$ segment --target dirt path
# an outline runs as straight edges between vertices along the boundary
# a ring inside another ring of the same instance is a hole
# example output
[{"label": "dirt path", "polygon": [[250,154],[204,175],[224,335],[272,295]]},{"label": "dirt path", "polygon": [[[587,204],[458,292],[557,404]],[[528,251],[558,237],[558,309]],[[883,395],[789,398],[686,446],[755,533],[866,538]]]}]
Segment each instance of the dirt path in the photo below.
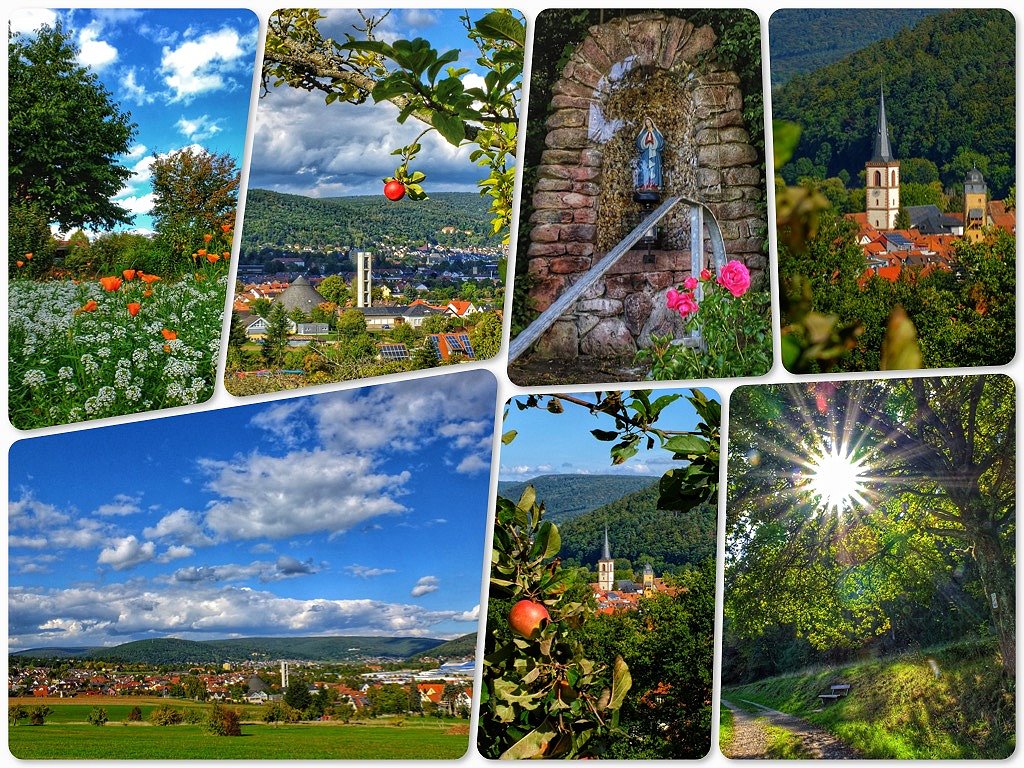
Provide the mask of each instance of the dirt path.
[{"label": "dirt path", "polygon": [[721,704],[732,712],[734,723],[734,736],[726,754],[728,758],[767,758],[767,737],[760,723],[762,721],[789,731],[801,740],[810,759],[844,759],[859,758],[860,754],[826,731],[801,718],[746,701],[744,705],[756,707],[759,714],[753,714],[724,699]]}]

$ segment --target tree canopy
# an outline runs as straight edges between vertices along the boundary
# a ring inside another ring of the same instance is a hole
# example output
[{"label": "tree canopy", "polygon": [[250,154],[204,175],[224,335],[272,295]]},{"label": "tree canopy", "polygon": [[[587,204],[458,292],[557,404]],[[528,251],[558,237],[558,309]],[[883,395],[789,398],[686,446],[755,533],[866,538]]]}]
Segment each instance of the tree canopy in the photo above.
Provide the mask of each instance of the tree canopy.
[{"label": "tree canopy", "polygon": [[12,206],[34,204],[41,206],[50,220],[67,230],[77,227],[103,229],[133,221],[128,211],[111,200],[131,174],[131,170],[118,164],[117,157],[127,153],[137,130],[128,112],[122,110],[96,76],[76,61],[78,51],[61,24],[43,26],[30,35],[9,35],[9,201]]}]

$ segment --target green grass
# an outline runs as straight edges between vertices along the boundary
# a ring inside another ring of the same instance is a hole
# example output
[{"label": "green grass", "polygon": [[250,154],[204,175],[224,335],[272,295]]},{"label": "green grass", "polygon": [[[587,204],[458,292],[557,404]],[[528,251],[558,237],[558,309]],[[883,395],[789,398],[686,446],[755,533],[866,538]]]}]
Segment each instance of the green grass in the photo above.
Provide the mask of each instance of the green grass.
[{"label": "green grass", "polygon": [[800,738],[793,733],[781,727],[762,722],[761,725],[767,737],[767,744],[765,756],[770,759],[807,759],[813,756],[806,748]]},{"label": "green grass", "polygon": [[732,742],[734,735],[734,717],[730,710],[723,706],[720,708],[719,741],[720,749],[723,754],[727,752]]},{"label": "green grass", "polygon": [[[829,731],[868,758],[899,759],[999,759],[1012,755],[1015,745],[1015,707],[1013,690],[1006,688],[993,646],[983,642],[970,642],[928,649],[882,660],[863,662],[835,668],[823,668],[767,679],[725,690],[724,695],[731,701],[743,698],[805,718]],[[851,684],[851,694],[821,709],[817,695],[838,682]]]},{"label": "green grass", "polygon": [[358,724],[316,723],[288,725],[243,724],[241,737],[221,737],[206,733],[202,726],[184,725],[161,727],[145,724],[125,725],[119,722],[100,727],[82,724],[61,723],[55,719],[42,727],[22,725],[9,729],[9,749],[17,759],[208,759],[458,759],[468,750],[468,728],[432,718],[420,721],[405,721],[399,728],[392,724]]}]

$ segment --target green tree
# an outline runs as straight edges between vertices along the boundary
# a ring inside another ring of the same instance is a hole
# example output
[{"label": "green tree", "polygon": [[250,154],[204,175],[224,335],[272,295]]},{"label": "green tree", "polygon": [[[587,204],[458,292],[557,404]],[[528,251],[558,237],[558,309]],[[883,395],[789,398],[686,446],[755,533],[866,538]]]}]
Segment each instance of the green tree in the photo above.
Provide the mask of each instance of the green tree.
[{"label": "green tree", "polygon": [[158,235],[176,255],[187,255],[199,248],[205,235],[220,235],[222,227],[234,227],[240,172],[234,159],[228,154],[213,154],[204,149],[188,147],[162,156],[154,156],[151,168],[154,199],[152,214]]},{"label": "green tree", "polygon": [[21,720],[28,718],[28,712],[24,705],[20,704],[9,704],[9,724],[12,726],[17,726]]},{"label": "green tree", "polygon": [[309,708],[312,702],[312,697],[309,691],[308,683],[300,679],[290,680],[289,684],[283,694],[283,699],[284,703],[298,711],[302,712]]},{"label": "green tree", "polygon": [[181,684],[184,690],[185,696],[196,701],[204,701],[209,696],[204,682],[197,675],[187,675],[181,679]]},{"label": "green tree", "polygon": [[476,324],[470,332],[470,341],[477,359],[488,359],[497,355],[500,349],[501,343],[502,328],[501,317],[497,313],[487,312]]},{"label": "green tree", "polygon": [[128,112],[123,112],[95,75],[77,63],[78,51],[62,25],[43,26],[31,34],[9,35],[8,111],[9,119],[9,202],[12,209],[30,204],[40,206],[49,221],[58,223],[65,230],[75,227],[101,229],[131,223],[132,215],[111,200],[133,172],[117,163],[118,157],[127,153],[137,130]]},{"label": "green tree", "polygon": [[44,725],[47,717],[53,713],[53,711],[48,705],[38,705],[29,710],[28,716],[29,724],[35,726],[40,726]]},{"label": "green tree", "polygon": [[419,329],[425,334],[449,333],[457,327],[455,319],[450,315],[446,313],[427,315]]},{"label": "green tree", "polygon": [[89,723],[95,726],[104,726],[108,721],[108,716],[105,708],[101,707],[93,707],[90,712],[87,719]]},{"label": "green tree", "polygon": [[259,317],[266,318],[269,316],[272,305],[272,301],[270,299],[263,297],[259,297],[251,300],[249,304],[249,308],[251,312]]},{"label": "green tree", "polygon": [[343,312],[338,319],[337,328],[339,337],[344,340],[351,340],[367,333],[367,327],[365,317],[362,312],[357,309],[350,309]]},{"label": "green tree", "polygon": [[282,722],[289,723],[299,722],[301,719],[301,712],[282,701],[277,702],[272,702],[265,705],[262,711],[262,721],[268,723],[278,723]]},{"label": "green tree", "polygon": [[333,303],[342,308],[349,298],[349,290],[343,279],[338,275],[330,275],[322,280],[317,287],[317,291],[329,302]]},{"label": "green tree", "polygon": [[214,703],[206,722],[206,731],[221,736],[241,736],[241,716],[238,710],[230,708]]},{"label": "green tree", "polygon": [[128,713],[126,717],[126,722],[140,722],[142,719],[142,711],[140,707],[136,705],[131,708]]},{"label": "green tree", "polygon": [[274,303],[267,317],[267,328],[261,349],[261,354],[266,364],[271,366],[280,365],[288,345],[288,319],[284,307],[278,303]]}]

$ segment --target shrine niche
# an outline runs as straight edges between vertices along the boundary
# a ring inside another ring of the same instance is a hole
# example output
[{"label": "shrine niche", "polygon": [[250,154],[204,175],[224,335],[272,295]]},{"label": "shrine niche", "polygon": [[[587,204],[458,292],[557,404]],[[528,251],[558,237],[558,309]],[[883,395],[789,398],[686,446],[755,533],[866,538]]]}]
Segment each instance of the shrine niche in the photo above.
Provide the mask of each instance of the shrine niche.
[{"label": "shrine niche", "polygon": [[[523,189],[532,206],[517,258],[527,260],[530,307],[540,313],[643,220],[645,214],[671,195],[704,204],[720,225],[729,259],[741,260],[755,276],[766,270],[763,153],[753,146],[744,118],[740,76],[715,62],[716,35],[710,26],[697,26],[678,16],[656,11],[639,13],[592,26],[572,53],[552,87],[544,143],[532,189]],[[586,356],[630,360],[653,334],[671,333],[681,328],[678,316],[665,310],[665,291],[690,276],[690,216],[686,205],[679,205],[547,330],[530,352],[530,357],[564,361]]]}]

